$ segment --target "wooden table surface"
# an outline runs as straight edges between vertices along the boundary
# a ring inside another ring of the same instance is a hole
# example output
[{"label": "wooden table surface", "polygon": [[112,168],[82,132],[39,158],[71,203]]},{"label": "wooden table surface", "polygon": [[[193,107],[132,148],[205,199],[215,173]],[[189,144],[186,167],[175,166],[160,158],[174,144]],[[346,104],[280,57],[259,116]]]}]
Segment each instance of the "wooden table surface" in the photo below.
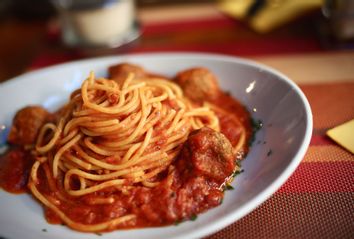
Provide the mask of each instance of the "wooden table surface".
[{"label": "wooden table surface", "polygon": [[344,81],[354,81],[354,51],[332,51],[334,52],[312,53],[295,54],[276,56],[268,56],[250,57],[252,59],[272,67],[280,71],[285,74],[291,79],[298,84],[307,84],[324,83]]}]

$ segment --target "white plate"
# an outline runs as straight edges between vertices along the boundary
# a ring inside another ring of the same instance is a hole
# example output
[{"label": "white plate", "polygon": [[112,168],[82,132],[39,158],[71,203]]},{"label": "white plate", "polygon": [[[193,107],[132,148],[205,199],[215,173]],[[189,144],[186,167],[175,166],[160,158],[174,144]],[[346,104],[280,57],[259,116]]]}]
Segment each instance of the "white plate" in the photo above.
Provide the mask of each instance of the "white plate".
[{"label": "white plate", "polygon": [[144,54],[117,56],[79,61],[55,66],[31,72],[0,84],[0,124],[10,125],[14,113],[22,107],[31,104],[41,104],[52,110],[56,109],[66,100],[71,92],[78,87],[91,70],[95,71],[98,76],[106,76],[107,66],[120,62],[126,61],[141,65],[150,71],[170,76],[181,70],[195,66],[203,66],[208,68],[218,76],[222,88],[230,92],[238,99],[251,111],[254,118],[262,120],[264,126],[257,134],[256,140],[247,157],[242,163],[243,173],[239,175],[233,183],[235,190],[227,191],[222,205],[198,216],[197,220],[165,227],[116,231],[109,233],[105,233],[100,237],[95,234],[75,232],[61,225],[51,225],[46,222],[41,206],[28,195],[13,195],[0,190],[0,238],[19,239],[32,239],[49,238],[53,239],[100,238],[138,238],[142,239],[151,238],[193,238],[205,236],[223,228],[249,213],[273,194],[289,177],[294,171],[302,159],[310,142],[312,130],[312,120],[311,109],[305,96],[295,84],[285,76],[267,67],[248,60],[218,55],[202,54],[165,53],[161,54]]}]

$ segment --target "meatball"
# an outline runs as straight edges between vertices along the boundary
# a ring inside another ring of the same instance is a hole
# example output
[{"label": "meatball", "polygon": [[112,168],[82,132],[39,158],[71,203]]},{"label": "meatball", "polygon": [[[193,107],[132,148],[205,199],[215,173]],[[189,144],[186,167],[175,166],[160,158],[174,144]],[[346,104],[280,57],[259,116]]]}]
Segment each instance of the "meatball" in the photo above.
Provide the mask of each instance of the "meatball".
[{"label": "meatball", "polygon": [[133,73],[136,79],[137,78],[144,77],[146,74],[145,70],[141,67],[137,65],[126,63],[122,63],[120,64],[111,66],[108,70],[109,72],[109,78],[114,80],[120,84],[123,84],[124,80],[128,77],[129,73]]},{"label": "meatball", "polygon": [[41,127],[47,122],[51,114],[43,108],[39,106],[28,106],[18,111],[15,116],[13,120],[13,124],[10,130],[8,137],[8,142],[14,144],[21,145],[25,145],[34,144],[37,136]]},{"label": "meatball", "polygon": [[235,160],[231,144],[227,138],[223,134],[211,129],[207,127],[204,127],[191,133],[188,138],[182,149],[181,154],[182,159],[186,160],[191,167],[193,172],[194,172],[198,175],[204,175],[208,177],[212,178],[221,183],[225,181],[225,179],[233,173],[235,166]]},{"label": "meatball", "polygon": [[193,101],[201,103],[206,100],[212,100],[216,98],[220,92],[216,76],[206,68],[192,68],[178,73],[175,79],[177,83],[181,86],[184,91],[184,93],[187,97]]}]

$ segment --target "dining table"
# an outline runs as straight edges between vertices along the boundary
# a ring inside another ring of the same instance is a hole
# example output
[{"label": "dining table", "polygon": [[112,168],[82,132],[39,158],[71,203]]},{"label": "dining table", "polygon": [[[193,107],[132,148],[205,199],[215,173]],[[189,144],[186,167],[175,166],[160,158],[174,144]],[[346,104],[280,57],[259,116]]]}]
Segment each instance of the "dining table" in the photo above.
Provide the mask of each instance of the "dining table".
[{"label": "dining table", "polygon": [[233,18],[222,12],[215,3],[203,3],[167,5],[137,8],[137,20],[139,24],[139,38],[124,46],[99,52],[93,52],[67,47],[61,41],[58,20],[54,17],[46,21],[32,21],[8,20],[0,22],[0,83],[21,74],[56,64],[98,56],[163,52],[197,52],[226,55],[250,59],[273,68],[283,73],[299,86],[309,101],[313,116],[313,129],[311,141],[306,154],[298,167],[289,179],[267,200],[252,212],[223,229],[205,237],[209,239],[238,238],[354,238],[354,155],[328,137],[325,133],[330,129],[348,121],[354,119],[354,47],[329,47],[328,43],[317,29],[320,23],[307,16],[266,33],[257,33],[244,22]]}]

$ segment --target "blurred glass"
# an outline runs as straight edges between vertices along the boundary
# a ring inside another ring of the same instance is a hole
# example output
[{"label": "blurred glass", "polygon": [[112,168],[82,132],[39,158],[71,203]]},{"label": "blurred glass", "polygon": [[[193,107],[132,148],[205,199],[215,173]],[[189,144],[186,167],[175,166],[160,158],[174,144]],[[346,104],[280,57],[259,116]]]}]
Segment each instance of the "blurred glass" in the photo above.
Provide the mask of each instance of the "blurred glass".
[{"label": "blurred glass", "polygon": [[111,48],[118,47],[135,39],[139,36],[139,30],[136,20],[135,5],[133,0],[52,0],[53,4],[58,9],[61,24],[62,36],[63,42],[68,46],[80,48]]},{"label": "blurred glass", "polygon": [[354,39],[354,0],[325,0],[322,10],[324,16],[329,19],[330,29],[332,33],[337,39],[342,40],[347,40]]}]

